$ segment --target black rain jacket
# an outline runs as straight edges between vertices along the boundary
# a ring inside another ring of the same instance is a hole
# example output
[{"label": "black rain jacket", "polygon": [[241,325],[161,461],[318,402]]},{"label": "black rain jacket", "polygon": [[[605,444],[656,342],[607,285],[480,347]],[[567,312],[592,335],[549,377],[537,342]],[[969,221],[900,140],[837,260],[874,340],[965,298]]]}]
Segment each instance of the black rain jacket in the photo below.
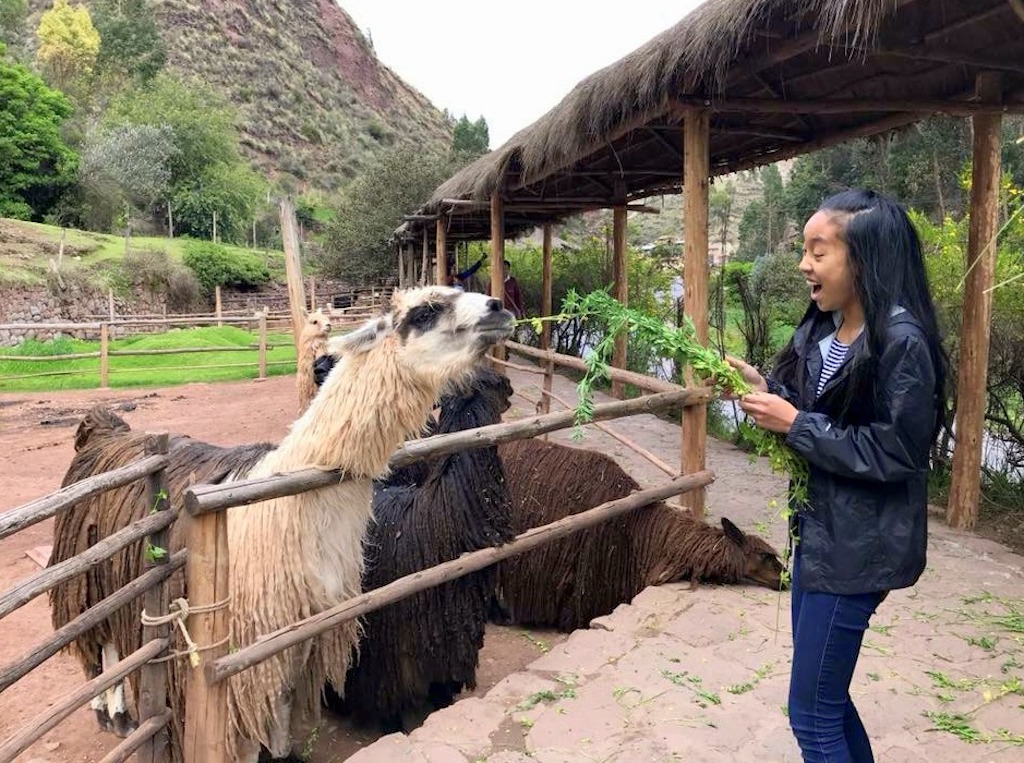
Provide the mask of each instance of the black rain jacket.
[{"label": "black rain jacket", "polygon": [[873,395],[868,399],[856,400],[843,421],[840,413],[853,360],[866,339],[864,332],[852,343],[846,360],[817,398],[816,390],[823,362],[819,342],[835,330],[830,315],[822,313],[798,327],[793,338],[798,360],[797,384],[788,386],[770,378],[769,389],[787,400],[800,410],[784,442],[810,464],[807,505],[797,506],[800,517],[801,586],[806,590],[840,594],[857,594],[887,591],[914,585],[925,568],[927,536],[927,478],[930,448],[939,410],[934,365],[924,333],[910,313],[904,310],[890,318],[886,349],[878,363]]}]

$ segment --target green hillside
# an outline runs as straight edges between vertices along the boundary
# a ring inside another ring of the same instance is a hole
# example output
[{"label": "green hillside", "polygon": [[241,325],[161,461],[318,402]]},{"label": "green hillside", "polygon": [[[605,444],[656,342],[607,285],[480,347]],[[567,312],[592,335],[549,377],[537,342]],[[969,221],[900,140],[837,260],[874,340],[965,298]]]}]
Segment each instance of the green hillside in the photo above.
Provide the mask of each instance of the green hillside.
[{"label": "green hillside", "polygon": [[[332,191],[360,173],[372,156],[395,144],[447,150],[451,142],[451,127],[444,114],[378,60],[371,45],[348,15],[334,2],[289,2],[285,0],[248,0],[244,2],[181,0],[149,0],[166,49],[168,69],[186,77],[195,77],[220,91],[237,109],[242,151],[258,170],[272,178],[292,176],[298,186]],[[29,0],[31,11],[27,26],[29,45],[34,45],[34,31],[41,13],[51,6],[51,0]],[[96,4],[85,0],[86,8]]]}]

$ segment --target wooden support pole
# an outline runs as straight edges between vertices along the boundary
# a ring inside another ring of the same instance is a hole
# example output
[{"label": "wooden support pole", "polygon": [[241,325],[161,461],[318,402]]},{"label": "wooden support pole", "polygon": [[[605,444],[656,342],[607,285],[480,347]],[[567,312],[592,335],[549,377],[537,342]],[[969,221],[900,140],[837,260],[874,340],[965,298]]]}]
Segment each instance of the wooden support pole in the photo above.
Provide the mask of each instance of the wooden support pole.
[{"label": "wooden support pole", "polygon": [[[541,316],[550,316],[553,310],[552,299],[552,226],[549,222],[543,225],[542,254],[542,279]],[[545,350],[550,349],[551,326],[549,321],[543,321],[540,339],[540,349]]]},{"label": "wooden support pole", "polygon": [[305,298],[301,267],[300,248],[294,207],[290,199],[283,199],[280,203],[280,221],[282,238],[285,254],[285,263],[294,343],[298,354],[301,333],[304,321]]},{"label": "wooden support pole", "polygon": [[[553,313],[552,294],[552,226],[549,222],[543,225],[542,268],[542,316],[549,316]],[[541,398],[541,409],[543,413],[549,413],[554,372],[554,359],[549,357],[545,363],[543,387],[544,393]],[[540,339],[540,348],[545,351],[551,350],[551,325],[550,321],[543,321]]]},{"label": "wooden support pole", "polygon": [[[167,696],[166,667],[160,663],[147,663],[140,671],[138,708],[140,723],[166,717],[167,711]],[[165,470],[160,469],[147,476],[145,512],[153,514],[169,510],[168,489]],[[140,763],[165,763],[169,758],[169,739],[165,725],[161,727],[140,744],[136,760]],[[164,567],[169,563],[169,528],[160,528],[147,538],[147,548],[162,549],[164,553],[147,554],[144,563],[144,569]],[[144,610],[147,615],[155,617],[167,615],[169,604],[169,591],[166,582],[148,589],[144,598]],[[169,450],[169,435],[165,433],[148,433],[145,444],[145,455],[150,456],[166,456]],[[143,642],[167,638],[170,630],[169,624],[143,627]]]},{"label": "wooden support pole", "polygon": [[[489,264],[490,276],[490,295],[504,304],[504,280],[505,276],[504,267],[504,253],[505,223],[502,197],[497,193],[493,193],[490,202],[490,260]],[[491,353],[495,357],[502,360],[506,360],[506,352],[504,346],[498,345],[492,349]]]},{"label": "wooden support pole", "polygon": [[[984,424],[991,310],[991,290],[994,279],[1000,179],[1001,117],[997,114],[979,114],[972,118],[974,138],[969,233],[956,399],[955,442],[947,520],[951,527],[972,529],[977,518],[980,495],[980,477]],[[976,86],[980,100],[985,103],[998,103],[1001,97],[1000,79],[998,74],[985,73],[978,76]]]},{"label": "wooden support pole", "polygon": [[406,270],[404,252],[400,244],[397,248],[398,270],[398,284],[399,288],[405,288]]},{"label": "wooden support pole", "polygon": [[[200,657],[206,663],[227,653],[230,619],[226,601],[229,595],[229,559],[226,511],[188,518],[187,541],[186,585],[190,603],[201,607],[224,602],[225,606],[213,611],[189,615],[187,626],[194,641],[205,650]],[[227,709],[227,683],[209,685],[200,670],[192,670],[187,681],[183,749],[183,760],[188,761],[205,761],[218,762],[226,760]]]},{"label": "wooden support pole", "polygon": [[[706,344],[708,337],[708,270],[707,266],[710,141],[710,112],[706,109],[689,109],[684,112],[683,150],[684,160],[684,310],[693,323],[698,341]],[[684,409],[681,422],[682,434],[681,472],[690,473],[703,470],[705,462],[707,409],[703,404]],[[698,490],[681,498],[698,519],[704,514],[704,491]],[[692,384],[692,374],[687,373],[684,384]]]},{"label": "wooden support pole", "polygon": [[362,594],[273,633],[261,637],[249,646],[206,667],[208,680],[224,686],[225,679],[253,665],[340,624],[447,581],[457,579],[507,558],[518,555],[579,531],[592,527],[650,504],[712,482],[715,474],[706,470],[695,474],[679,477],[665,484],[605,503],[588,510],[524,532],[509,543],[472,552],[426,570],[408,575],[379,588]]},{"label": "wooden support pole", "polygon": [[424,286],[429,283],[429,244],[428,229],[424,225],[422,235],[422,256],[419,285]]},{"label": "wooden support pole", "polygon": [[115,304],[114,297],[112,289],[108,289],[108,320],[112,322],[116,319]]},{"label": "wooden support pole", "polygon": [[445,224],[443,218],[439,218],[435,225],[435,245],[436,250],[435,273],[435,280],[438,285],[443,285],[446,283],[447,269],[447,249]]},{"label": "wooden support pole", "polygon": [[100,324],[100,388],[105,389],[109,387],[109,327],[107,323]]},{"label": "wooden support pole", "polygon": [[217,212],[214,210],[212,214],[212,239],[214,243],[218,243],[217,218]]},{"label": "wooden support pole", "polygon": [[223,326],[222,320],[223,316],[222,311],[222,301],[221,286],[216,284],[215,289],[215,316],[217,320],[217,326]]},{"label": "wooden support pole", "polygon": [[258,380],[266,380],[267,360],[267,312],[264,310],[257,313],[259,325],[258,354]]},{"label": "wooden support pole", "polygon": [[168,227],[168,237],[172,240],[174,237],[174,227],[173,218],[172,205],[169,200],[167,203]]},{"label": "wooden support pole", "polygon": [[316,277],[311,275],[309,279],[309,287],[310,291],[309,300],[309,312],[313,313],[316,309]]},{"label": "wooden support pole", "polygon": [[[626,241],[627,213],[625,203],[625,188],[622,180],[616,180],[614,193],[618,202],[613,210],[613,296],[624,306],[628,306],[628,267]],[[623,333],[615,338],[611,365],[616,368],[626,369],[628,335]],[[620,381],[612,380],[611,395],[621,400],[624,396],[624,384]]]},{"label": "wooden support pole", "polygon": [[411,241],[406,244],[406,263],[407,271],[405,283],[406,288],[414,286],[416,282],[415,252],[413,243]]}]

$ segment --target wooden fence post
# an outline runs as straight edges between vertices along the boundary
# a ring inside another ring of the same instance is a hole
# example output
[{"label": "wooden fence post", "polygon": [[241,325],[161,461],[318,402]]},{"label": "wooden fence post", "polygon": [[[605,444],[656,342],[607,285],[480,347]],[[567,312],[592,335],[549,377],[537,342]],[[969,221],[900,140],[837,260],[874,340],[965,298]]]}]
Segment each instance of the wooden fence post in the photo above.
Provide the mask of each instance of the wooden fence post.
[{"label": "wooden fence post", "polygon": [[[229,593],[227,519],[225,510],[184,519],[188,522],[187,542],[186,583],[190,603],[195,606],[208,606],[227,600]],[[190,671],[186,693],[185,723],[182,758],[188,763],[221,763],[226,760],[227,707],[227,682],[208,684],[200,667]],[[227,653],[230,618],[228,607],[224,606],[213,611],[189,615],[187,627],[196,644],[203,648],[202,662],[210,662]]]},{"label": "wooden fence post", "polygon": [[108,318],[112,323],[115,319],[115,304],[112,289],[108,289]]},{"label": "wooden fence post", "polygon": [[221,289],[220,285],[215,285],[215,312],[218,326],[222,326],[222,302]]},{"label": "wooden fence post", "polygon": [[304,311],[306,303],[301,268],[300,238],[297,233],[297,226],[294,207],[288,198],[280,201],[280,219],[282,240],[285,253],[285,261],[293,339],[298,355],[301,332],[305,321]]},{"label": "wooden fence post", "polygon": [[266,380],[267,356],[267,314],[264,309],[257,314],[259,322],[259,369],[258,380]]},{"label": "wooden fence post", "polygon": [[316,309],[316,283],[315,276],[310,276],[310,285],[309,310],[312,314]]},{"label": "wooden fence post", "polygon": [[100,328],[100,388],[104,389],[108,388],[109,376],[109,329],[107,323],[101,323]]},{"label": "wooden fence post", "polygon": [[[687,109],[684,114],[683,148],[684,200],[684,304],[687,315],[692,319],[698,341],[706,345],[708,328],[707,296],[708,270],[707,262],[708,246],[708,216],[710,145],[710,112],[706,109]],[[685,408],[682,415],[681,473],[688,474],[703,470],[705,466],[707,406],[702,404]],[[703,488],[682,496],[682,500],[697,519],[704,515],[705,494]],[[688,372],[684,378],[687,385],[692,383],[692,373]]]},{"label": "wooden fence post", "polygon": [[[152,718],[163,716],[167,711],[166,666],[161,663],[148,663],[141,668],[139,691],[139,725]],[[146,512],[166,511],[169,507],[165,469],[160,469],[147,476]],[[168,732],[165,728],[143,743],[137,754],[137,760],[141,763],[164,763],[169,759]],[[147,537],[147,553],[144,565],[146,569],[167,564],[169,557],[169,529],[163,528]],[[147,591],[144,600],[144,608],[147,615],[155,617],[167,615],[169,602],[168,582],[164,580],[161,584]],[[169,449],[169,437],[167,433],[147,433],[145,452],[147,456],[167,454]],[[153,639],[168,637],[170,629],[169,624],[143,626],[143,644]]]}]

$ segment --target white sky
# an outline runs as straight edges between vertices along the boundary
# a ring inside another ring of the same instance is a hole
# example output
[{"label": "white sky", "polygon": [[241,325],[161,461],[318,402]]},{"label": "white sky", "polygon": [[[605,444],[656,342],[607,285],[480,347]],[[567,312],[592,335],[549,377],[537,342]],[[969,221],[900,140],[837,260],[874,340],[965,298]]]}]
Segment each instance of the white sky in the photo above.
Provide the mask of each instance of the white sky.
[{"label": "white sky", "polygon": [[378,59],[432,101],[436,107],[473,120],[482,115],[488,123],[491,148],[495,148],[557,104],[582,78],[626,55],[685,16],[702,0],[633,0],[624,6],[585,0],[435,0],[429,3],[404,0],[335,0],[372,39]]}]

